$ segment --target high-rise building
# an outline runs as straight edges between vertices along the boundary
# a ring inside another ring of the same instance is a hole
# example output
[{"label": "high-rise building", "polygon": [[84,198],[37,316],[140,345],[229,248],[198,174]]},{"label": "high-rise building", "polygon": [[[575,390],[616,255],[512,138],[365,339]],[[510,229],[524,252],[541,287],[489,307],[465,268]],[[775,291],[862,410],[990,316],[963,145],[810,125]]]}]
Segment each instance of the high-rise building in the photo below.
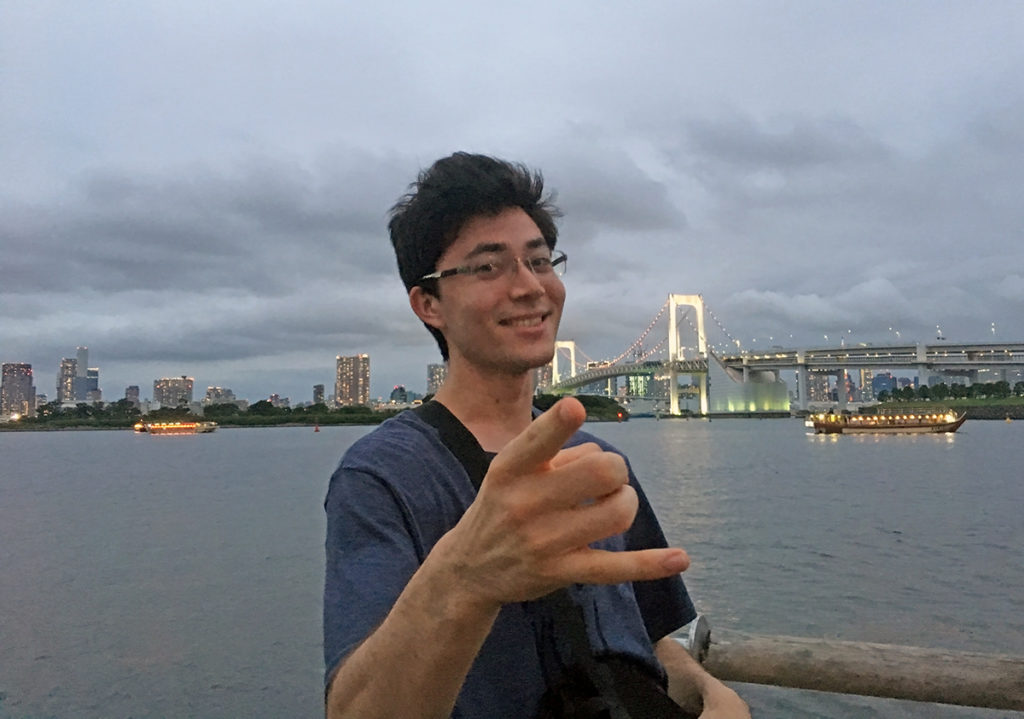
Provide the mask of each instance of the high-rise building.
[{"label": "high-rise building", "polygon": [[808,400],[814,402],[827,402],[831,400],[831,395],[829,385],[829,375],[822,373],[810,372],[807,379]]},{"label": "high-rise building", "polygon": [[133,385],[125,388],[125,400],[132,406],[138,408],[140,407],[140,390],[139,386]]},{"label": "high-rise building", "polygon": [[322,384],[317,384],[313,386],[313,404],[323,404],[324,400],[325,386]]},{"label": "high-rise building", "polygon": [[447,364],[436,364],[432,363],[427,365],[427,388],[426,392],[431,395],[435,394],[444,382],[447,376]]},{"label": "high-rise building", "polygon": [[88,347],[84,346],[78,346],[76,349],[77,356],[76,365],[76,376],[85,378],[87,376],[88,360]]},{"label": "high-rise building", "polygon": [[533,369],[533,383],[535,392],[544,392],[551,386],[553,378],[553,365],[549,363]]},{"label": "high-rise building", "polygon": [[86,401],[91,403],[102,402],[102,394],[99,385],[99,368],[88,368],[86,376]]},{"label": "high-rise building", "polygon": [[98,382],[96,386],[92,386],[89,379],[89,366],[88,368],[89,354],[88,347],[84,346],[78,346],[76,350],[76,358],[74,362],[75,372],[72,382],[72,401],[77,402],[90,402],[90,391],[98,389]]},{"label": "high-rise building", "polygon": [[231,389],[217,386],[208,386],[202,404],[205,406],[216,404],[232,404],[236,402],[236,397]]},{"label": "high-rise building", "polygon": [[74,358],[62,358],[59,369],[57,380],[57,386],[56,401],[62,404],[67,403],[71,403],[75,401],[75,379],[77,375],[77,360]]},{"label": "high-rise building", "polygon": [[369,405],[370,369],[370,359],[367,353],[354,356],[337,356],[336,363],[335,401],[338,406]]},{"label": "high-rise building", "polygon": [[0,416],[9,417],[16,415],[30,417],[35,416],[36,402],[36,392],[33,383],[33,374],[31,364],[23,363],[3,363],[0,369],[2,376],[0,380]]},{"label": "high-rise building", "polygon": [[162,378],[154,381],[153,400],[162,407],[174,407],[183,406],[187,407],[192,403],[194,378],[182,376],[177,378]]},{"label": "high-rise building", "polygon": [[875,399],[873,388],[873,374],[872,370],[863,367],[860,371],[861,399],[863,401],[869,401]]}]

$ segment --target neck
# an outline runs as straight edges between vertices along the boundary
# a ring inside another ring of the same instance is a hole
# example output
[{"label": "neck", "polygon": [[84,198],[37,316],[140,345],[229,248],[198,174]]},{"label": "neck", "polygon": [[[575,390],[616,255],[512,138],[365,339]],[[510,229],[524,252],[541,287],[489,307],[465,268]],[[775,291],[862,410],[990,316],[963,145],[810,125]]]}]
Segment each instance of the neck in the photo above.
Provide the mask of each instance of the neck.
[{"label": "neck", "polygon": [[449,364],[448,376],[434,398],[450,410],[475,437],[485,451],[496,452],[527,427],[532,420],[533,380],[531,371],[518,374],[505,374],[485,373],[474,367],[454,359]]}]

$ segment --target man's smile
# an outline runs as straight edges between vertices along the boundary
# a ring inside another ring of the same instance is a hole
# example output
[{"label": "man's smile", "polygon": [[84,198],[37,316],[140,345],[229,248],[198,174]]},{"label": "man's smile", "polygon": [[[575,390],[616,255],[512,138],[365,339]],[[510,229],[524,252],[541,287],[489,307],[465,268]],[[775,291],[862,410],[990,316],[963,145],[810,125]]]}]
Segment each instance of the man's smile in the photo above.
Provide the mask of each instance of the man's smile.
[{"label": "man's smile", "polygon": [[499,320],[500,325],[513,327],[532,327],[539,326],[551,313],[544,313],[513,317]]}]

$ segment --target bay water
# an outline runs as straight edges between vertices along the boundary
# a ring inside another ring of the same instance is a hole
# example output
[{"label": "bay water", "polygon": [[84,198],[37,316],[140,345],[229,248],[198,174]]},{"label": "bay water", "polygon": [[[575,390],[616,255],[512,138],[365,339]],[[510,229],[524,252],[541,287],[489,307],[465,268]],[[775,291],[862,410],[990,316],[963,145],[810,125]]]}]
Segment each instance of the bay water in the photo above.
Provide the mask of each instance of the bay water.
[{"label": "bay water", "polygon": [[[324,522],[322,503],[329,476],[344,449],[370,427],[220,429],[210,436],[154,437],[123,431],[0,433],[0,719],[322,717],[321,606]],[[1024,654],[1024,423],[968,421],[957,435],[813,436],[796,419],[636,420],[586,426],[627,453],[672,543],[687,548],[693,564],[684,576],[697,605],[715,627],[755,633],[830,638],[985,652]],[[736,684],[758,717],[1024,717],[1024,713],[943,706]]]}]

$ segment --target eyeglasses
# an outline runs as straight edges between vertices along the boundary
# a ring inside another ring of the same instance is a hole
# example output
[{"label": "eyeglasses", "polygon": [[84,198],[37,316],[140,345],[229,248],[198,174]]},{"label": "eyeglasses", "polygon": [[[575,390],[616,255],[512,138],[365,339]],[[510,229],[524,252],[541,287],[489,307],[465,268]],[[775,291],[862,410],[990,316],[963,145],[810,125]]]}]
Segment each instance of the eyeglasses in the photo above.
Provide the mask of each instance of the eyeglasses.
[{"label": "eyeglasses", "polygon": [[517,265],[522,265],[537,276],[553,275],[559,277],[564,275],[567,265],[567,256],[562,252],[557,250],[551,253],[544,252],[524,257],[514,257],[510,255],[493,255],[484,257],[470,264],[435,272],[421,277],[418,281],[437,280],[456,275],[466,275],[481,280],[490,281],[513,273]]}]

